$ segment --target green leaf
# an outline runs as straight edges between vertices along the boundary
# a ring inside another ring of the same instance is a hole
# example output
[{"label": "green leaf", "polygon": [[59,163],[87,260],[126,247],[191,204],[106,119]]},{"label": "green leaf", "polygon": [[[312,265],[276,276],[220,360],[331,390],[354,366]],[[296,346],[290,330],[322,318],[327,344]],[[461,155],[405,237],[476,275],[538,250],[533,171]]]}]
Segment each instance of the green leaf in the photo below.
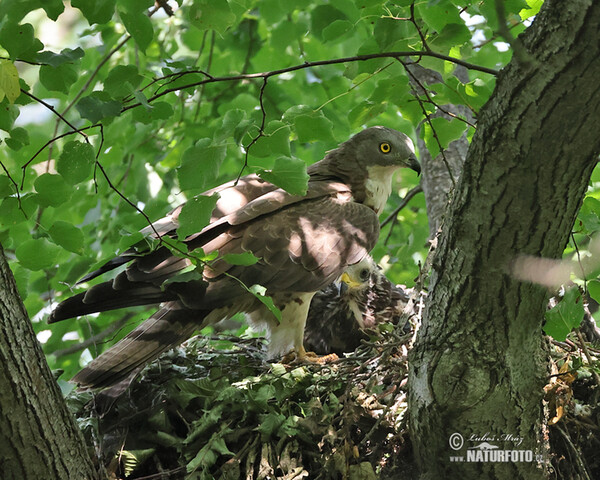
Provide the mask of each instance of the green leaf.
[{"label": "green leaf", "polygon": [[275,162],[274,168],[270,171],[262,170],[258,173],[261,178],[282,188],[292,194],[299,195],[305,195],[307,191],[309,175],[306,172],[306,163],[298,159],[287,157],[278,157]]},{"label": "green leaf", "polygon": [[135,13],[142,12],[152,7],[154,3],[154,0],[119,0],[119,8],[123,10],[131,13]]},{"label": "green leaf", "polygon": [[353,24],[346,20],[341,20],[339,19],[334,21],[326,27],[324,29],[322,33],[322,37],[324,41],[339,40],[340,37],[349,31],[353,28]]},{"label": "green leaf", "polygon": [[373,120],[386,110],[387,106],[386,103],[365,101],[361,103],[351,110],[348,116],[351,125],[356,128],[367,123],[368,122]]},{"label": "green leaf", "polygon": [[374,38],[379,46],[383,51],[400,50],[407,50],[410,41],[414,42],[418,37],[417,31],[413,24],[406,22],[396,20],[392,18],[379,18],[375,24],[374,31]]},{"label": "green leaf", "polygon": [[258,140],[253,144],[249,150],[249,155],[253,157],[263,158],[278,155],[290,156],[290,126],[287,124],[278,120],[269,122],[269,123],[264,130],[264,135],[258,138]]},{"label": "green leaf", "polygon": [[546,323],[543,328],[544,332],[558,341],[564,341],[571,330],[579,326],[584,316],[584,309],[581,294],[576,286],[567,291],[559,303],[550,310],[545,313]]},{"label": "green leaf", "polygon": [[[440,151],[440,144],[443,149],[447,148],[451,142],[460,138],[467,128],[467,124],[459,120],[455,119],[449,121],[443,118],[435,118],[431,120],[431,125],[428,121],[424,123],[423,134],[426,145],[432,157],[435,158]],[[434,136],[432,126],[435,131],[437,138]]]},{"label": "green leaf", "polygon": [[0,129],[9,132],[12,130],[14,123],[16,119],[19,115],[19,109],[17,106],[8,104],[8,101],[5,101],[0,104]]},{"label": "green leaf", "polygon": [[56,166],[57,171],[66,181],[72,185],[79,183],[87,179],[91,176],[95,161],[94,150],[91,144],[76,141],[71,141],[64,146],[63,151],[57,161]]},{"label": "green leaf", "polygon": [[454,46],[458,46],[462,45],[471,39],[471,33],[468,28],[463,24],[452,23],[444,26],[440,34],[429,43],[437,48],[443,48],[448,49]]},{"label": "green leaf", "polygon": [[178,238],[181,240],[194,233],[201,231],[209,222],[218,197],[214,195],[210,197],[199,195],[186,202],[181,211],[179,217],[179,222],[180,226],[177,229]]},{"label": "green leaf", "polygon": [[18,246],[15,252],[17,258],[23,267],[33,271],[47,269],[54,265],[60,251],[60,247],[49,242],[44,238],[40,238],[38,239],[31,239],[26,241]]},{"label": "green leaf", "polygon": [[191,6],[189,10],[188,17],[192,25],[201,30],[214,30],[222,34],[231,26],[236,22],[236,15],[232,12],[228,2],[223,0],[219,1],[205,0],[197,0]]},{"label": "green leaf", "polygon": [[69,251],[80,254],[83,252],[84,238],[82,231],[78,228],[68,222],[58,220],[51,227],[48,232],[54,243],[61,246]]},{"label": "green leaf", "polygon": [[270,312],[274,315],[279,322],[281,321],[281,311],[274,303],[271,297],[266,296],[266,288],[260,285],[256,284],[251,286],[248,290],[251,293],[268,308]]},{"label": "green leaf", "polygon": [[592,280],[588,282],[587,283],[587,289],[589,294],[596,302],[600,303],[600,281],[598,280]]},{"label": "green leaf", "polygon": [[254,123],[252,119],[248,118],[246,112],[240,109],[227,110],[229,111],[224,115],[222,124],[220,129],[215,137],[215,139],[223,140],[229,137],[233,137],[235,141],[239,143],[243,137]]},{"label": "green leaf", "polygon": [[464,24],[460,17],[458,8],[453,3],[448,0],[443,0],[434,5],[428,3],[416,4],[417,10],[423,20],[434,30],[440,33],[446,25],[454,23],[459,24]]},{"label": "green leaf", "polygon": [[260,424],[257,430],[261,433],[263,441],[267,440],[269,438],[274,435],[284,422],[286,418],[284,414],[273,412],[263,416],[261,420]]},{"label": "green leaf", "polygon": [[24,146],[29,145],[29,134],[27,130],[21,127],[17,127],[10,131],[11,136],[5,140],[8,147],[14,150],[18,150]]},{"label": "green leaf", "polygon": [[111,98],[111,97],[106,91],[94,91],[91,94],[80,99],[76,106],[76,107],[82,118],[89,119],[92,123],[96,123],[105,118],[118,116],[122,108],[121,103]]},{"label": "green leaf", "polygon": [[15,188],[13,184],[10,180],[8,176],[4,175],[0,175],[0,199],[8,196],[14,193]]},{"label": "green leaf", "polygon": [[6,97],[11,105],[13,104],[20,94],[20,88],[18,71],[12,62],[8,60],[0,60],[0,102]]},{"label": "green leaf", "polygon": [[4,228],[16,225],[23,222],[31,217],[32,214],[36,207],[36,203],[32,200],[32,195],[21,197],[21,202],[15,197],[5,197],[0,206],[0,226]]},{"label": "green leaf", "polygon": [[298,137],[299,141],[304,142],[318,141],[318,140],[330,142],[334,140],[332,132],[333,129],[333,125],[331,121],[322,115],[314,114],[309,115],[303,114],[304,115],[299,115],[294,118],[294,124]]},{"label": "green leaf", "polygon": [[61,13],[64,13],[65,5],[62,0],[43,0],[41,3],[42,8],[44,9],[48,16],[51,20],[56,21]]},{"label": "green leaf", "polygon": [[169,118],[174,114],[172,106],[165,102],[155,102],[149,105],[151,109],[147,109],[138,107],[133,111],[133,116],[134,120],[144,124],[149,124],[157,120],[164,120]]},{"label": "green leaf", "polygon": [[37,62],[49,65],[53,67],[57,67],[65,63],[75,63],[85,55],[85,53],[79,46],[75,49],[63,49],[59,54],[49,51],[43,51],[37,54]]},{"label": "green leaf", "polygon": [[226,154],[226,145],[222,144],[213,145],[210,139],[202,139],[194,146],[190,148],[183,154],[180,167],[177,168],[177,174],[181,191],[194,190],[205,190],[214,183],[219,174],[219,170]]},{"label": "green leaf", "polygon": [[348,19],[344,13],[331,5],[319,5],[311,11],[311,33],[319,38],[324,38],[325,29],[336,22],[336,20],[342,20],[347,21]]},{"label": "green leaf", "polygon": [[110,71],[104,82],[104,90],[109,93],[112,98],[121,98],[133,92],[140,84],[143,79],[135,65],[118,65]]},{"label": "green leaf", "polygon": [[50,206],[55,207],[69,201],[73,192],[73,187],[66,182],[63,176],[53,174],[45,173],[35,179],[34,186],[37,193],[34,198],[41,206],[46,207]]},{"label": "green leaf", "polygon": [[72,7],[79,9],[88,21],[90,25],[95,24],[103,24],[109,22],[115,11],[116,0],[96,0],[92,1],[88,0],[71,0]]},{"label": "green leaf", "polygon": [[145,53],[153,38],[153,29],[152,22],[146,14],[120,11],[120,17],[124,25],[128,32],[134,39],[139,48]]},{"label": "green leaf", "polygon": [[260,259],[256,257],[250,252],[245,252],[238,254],[227,254],[223,255],[222,259],[231,265],[238,265],[247,266],[256,264]]},{"label": "green leaf", "polygon": [[577,217],[580,224],[585,230],[585,233],[592,233],[600,231],[600,200],[597,199],[591,196],[586,196],[581,207]]},{"label": "green leaf", "polygon": [[78,70],[74,65],[66,63],[56,67],[45,65],[40,66],[40,82],[50,91],[56,91],[68,94],[71,87],[74,84],[78,77]]},{"label": "green leaf", "polygon": [[6,21],[0,29],[0,45],[6,49],[12,59],[18,58],[22,60],[28,60],[34,58],[36,53],[43,48],[43,44],[38,39],[34,37],[34,29],[32,25],[28,23],[21,25]]}]

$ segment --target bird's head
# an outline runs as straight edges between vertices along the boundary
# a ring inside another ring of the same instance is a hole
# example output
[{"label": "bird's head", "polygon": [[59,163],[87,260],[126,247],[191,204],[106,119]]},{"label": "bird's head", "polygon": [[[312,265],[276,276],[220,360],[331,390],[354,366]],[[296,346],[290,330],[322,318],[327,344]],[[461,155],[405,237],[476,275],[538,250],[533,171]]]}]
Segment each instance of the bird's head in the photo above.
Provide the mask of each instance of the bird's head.
[{"label": "bird's head", "polygon": [[357,263],[348,267],[341,276],[339,280],[341,294],[342,292],[350,296],[359,296],[362,292],[370,287],[372,276],[377,273],[379,268],[371,257],[367,256]]},{"label": "bird's head", "polygon": [[369,127],[355,135],[341,146],[345,149],[348,148],[355,153],[356,158],[358,162],[362,167],[367,168],[375,166],[390,167],[391,172],[396,168],[406,167],[420,173],[421,169],[415,154],[415,149],[412,141],[408,136],[401,132],[383,126]]},{"label": "bird's head", "polygon": [[392,177],[395,171],[400,168],[411,168],[420,174],[420,166],[416,157],[413,143],[407,135],[386,127],[379,126],[368,128],[358,133],[335,149],[328,152],[324,159],[310,166],[307,171],[313,180],[336,180],[341,181],[349,185],[352,191],[354,201],[370,206],[378,215],[382,210],[392,190]]}]

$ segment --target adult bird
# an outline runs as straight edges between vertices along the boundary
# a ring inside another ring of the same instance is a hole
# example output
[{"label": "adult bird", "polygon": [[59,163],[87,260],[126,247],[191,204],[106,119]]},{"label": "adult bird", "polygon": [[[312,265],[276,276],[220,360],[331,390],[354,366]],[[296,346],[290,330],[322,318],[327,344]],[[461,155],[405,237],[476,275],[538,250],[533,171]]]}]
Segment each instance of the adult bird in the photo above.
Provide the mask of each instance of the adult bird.
[{"label": "adult bird", "polygon": [[304,336],[304,347],[322,355],[334,353],[338,355],[355,350],[360,345],[361,341],[369,338],[368,330],[376,330],[378,324],[384,322],[397,323],[409,300],[407,292],[402,288],[391,283],[369,254],[358,263],[347,268],[339,281],[334,282],[315,294],[308,313]]},{"label": "adult bird", "polygon": [[[238,312],[245,312],[253,323],[265,323],[269,340],[268,355],[273,357],[293,351],[299,361],[310,359],[303,345],[303,335],[308,309],[314,293],[338,278],[347,267],[361,261],[375,245],[379,234],[378,216],[391,193],[393,172],[402,167],[420,170],[411,140],[403,133],[384,127],[371,127],[360,132],[308,168],[309,179],[306,195],[293,195],[255,175],[250,175],[208,191],[205,195],[219,195],[210,223],[203,230],[184,238],[189,253],[201,248],[205,254],[216,253],[216,258],[203,268],[202,278],[186,281],[181,275],[192,268],[192,261],[185,256],[176,256],[164,245],[145,255],[131,249],[80,280],[88,281],[123,264],[130,264],[113,279],[99,284],[60,303],[52,313],[49,323],[85,314],[138,305],[161,303],[160,309],[115,345],[91,362],[71,380],[83,386],[93,388],[110,386],[129,378],[162,352],[186,340],[197,329],[230,317]],[[176,236],[181,206],[142,231],[150,236]],[[262,285],[282,313],[278,322],[268,308],[246,286]],[[235,265],[227,263],[225,255],[250,252],[260,260],[252,265]]]}]

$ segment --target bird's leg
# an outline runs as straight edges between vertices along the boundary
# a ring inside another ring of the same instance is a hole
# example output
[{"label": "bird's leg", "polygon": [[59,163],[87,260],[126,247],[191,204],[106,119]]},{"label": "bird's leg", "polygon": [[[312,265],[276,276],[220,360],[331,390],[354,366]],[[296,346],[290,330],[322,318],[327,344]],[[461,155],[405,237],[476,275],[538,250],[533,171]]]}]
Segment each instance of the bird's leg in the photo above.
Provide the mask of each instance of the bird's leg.
[{"label": "bird's leg", "polygon": [[311,363],[324,364],[333,362],[338,360],[340,358],[334,353],[322,356],[320,356],[313,352],[307,352],[302,344],[293,350],[287,354],[282,358],[282,363]]}]

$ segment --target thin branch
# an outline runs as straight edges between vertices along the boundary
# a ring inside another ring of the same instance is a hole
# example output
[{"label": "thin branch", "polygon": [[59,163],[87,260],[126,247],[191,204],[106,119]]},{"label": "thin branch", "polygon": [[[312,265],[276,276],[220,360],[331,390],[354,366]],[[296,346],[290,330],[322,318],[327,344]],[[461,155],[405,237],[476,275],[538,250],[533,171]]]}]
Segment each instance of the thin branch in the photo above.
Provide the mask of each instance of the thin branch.
[{"label": "thin branch", "polygon": [[146,213],[125,196],[121,191],[114,186],[107,174],[104,168],[100,162],[96,161],[96,164],[100,170],[104,177],[110,188],[128,204],[144,217],[146,221],[159,241],[161,242],[163,241],[162,237],[156,230],[152,222]]},{"label": "thin branch", "polygon": [[248,165],[248,157],[250,148],[262,137],[264,136],[264,129],[266,121],[266,111],[264,105],[264,92],[268,81],[268,77],[263,77],[263,83],[260,89],[259,97],[259,101],[262,117],[258,135],[254,137],[245,149],[245,154],[244,163],[237,177],[236,182],[237,183],[241,177],[244,171]]},{"label": "thin branch", "polygon": [[[23,209],[22,209],[20,193],[19,194],[19,189],[18,185],[11,175],[10,173],[2,161],[0,159],[0,165],[6,174],[8,178],[15,188],[15,190],[17,197],[19,208],[25,215],[25,213]],[[25,217],[27,218],[26,214]]]},{"label": "thin branch", "polygon": [[495,5],[498,22],[498,32],[502,37],[511,47],[516,58],[523,64],[529,63],[534,59],[525,48],[523,44],[519,39],[514,37],[507,25],[507,23],[504,0],[495,0]]},{"label": "thin branch", "polygon": [[415,27],[421,40],[423,47],[427,52],[431,52],[431,50],[426,41],[426,40],[425,36],[421,30],[420,26],[417,24],[414,12],[414,1],[410,6],[410,18],[408,19]]},{"label": "thin branch", "polygon": [[21,88],[21,92],[47,108],[61,120],[65,123],[74,131],[82,135],[87,143],[89,143],[88,137],[80,130],[68,121],[63,115],[67,112],[60,113],[50,104]]},{"label": "thin branch", "polygon": [[[310,62],[275,70],[250,74],[243,74],[210,78],[165,90],[148,99],[149,103],[163,96],[176,91],[187,89],[210,83],[238,81],[240,80],[263,79],[291,72],[320,66],[341,64],[360,61],[364,61],[379,58],[392,58],[399,59],[403,57],[424,56],[436,58],[463,66],[468,69],[475,70],[494,75],[498,74],[497,70],[473,64],[459,59],[435,52],[429,51],[399,51],[360,55],[335,59]],[[140,106],[141,102],[123,108],[124,111]]]},{"label": "thin branch", "polygon": [[[418,93],[415,89],[413,89],[415,97],[419,104],[421,108],[423,114],[432,131],[433,136],[437,143],[444,163],[448,172],[451,181],[454,188],[456,187],[456,183],[453,175],[443,147],[435,129],[432,123],[430,116],[427,112],[423,104],[423,102]],[[416,78],[416,76],[408,69],[406,64],[403,61],[399,60],[404,67],[407,73],[412,79],[418,83],[420,83]]]},{"label": "thin branch", "polygon": [[364,78],[360,82],[355,83],[346,91],[331,98],[326,101],[315,110],[315,112],[319,112],[321,110],[327,105],[348,94],[353,90],[357,88],[364,83],[370,80],[376,75],[393,65],[393,62],[390,62]]},{"label": "thin branch", "polygon": [[[207,72],[211,70],[212,64],[215,44],[215,33],[213,30],[211,37],[211,42],[209,50],[209,55],[206,70],[207,68]],[[197,121],[199,115],[203,97],[204,91],[204,85],[200,88],[199,96],[194,115],[194,121]],[[207,73],[206,73],[209,78],[214,78]]]},{"label": "thin branch", "polygon": [[406,207],[406,206],[415,195],[422,192],[422,188],[420,184],[412,188],[404,197],[398,206],[394,210],[380,225],[381,229],[385,226],[396,217],[401,210]]},{"label": "thin branch", "polygon": [[[437,109],[448,116],[456,119],[463,122],[472,127],[476,129],[476,125],[471,122],[465,118],[463,118],[447,110],[434,101],[429,92],[429,90],[420,80],[420,79],[407,69],[409,63],[400,62],[403,66],[412,79],[422,90],[427,99],[427,102],[434,106]],[[468,105],[468,100],[467,102],[457,90],[451,89],[456,93],[461,96],[463,100],[465,105],[473,114],[474,116],[478,115],[476,111]],[[445,83],[447,82],[441,82],[450,89],[452,88]]]}]

